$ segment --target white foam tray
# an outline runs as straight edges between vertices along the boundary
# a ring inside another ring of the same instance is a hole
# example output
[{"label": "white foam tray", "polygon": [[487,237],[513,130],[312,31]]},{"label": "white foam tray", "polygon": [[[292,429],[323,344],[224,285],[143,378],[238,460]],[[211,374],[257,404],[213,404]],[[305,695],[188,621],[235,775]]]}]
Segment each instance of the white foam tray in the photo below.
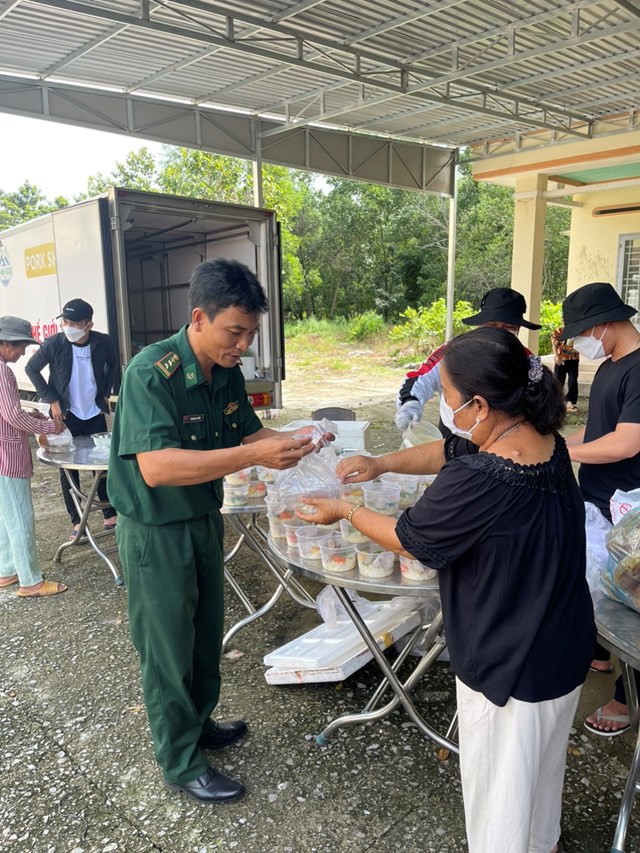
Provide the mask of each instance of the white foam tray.
[{"label": "white foam tray", "polygon": [[[351,621],[341,622],[332,630],[326,625],[321,625],[264,657],[264,663],[271,668],[264,674],[268,684],[309,683],[339,681],[347,677],[370,661],[373,657]],[[420,613],[412,609],[387,609],[384,613],[376,612],[365,620],[379,647],[384,650],[418,626],[421,620]]]}]

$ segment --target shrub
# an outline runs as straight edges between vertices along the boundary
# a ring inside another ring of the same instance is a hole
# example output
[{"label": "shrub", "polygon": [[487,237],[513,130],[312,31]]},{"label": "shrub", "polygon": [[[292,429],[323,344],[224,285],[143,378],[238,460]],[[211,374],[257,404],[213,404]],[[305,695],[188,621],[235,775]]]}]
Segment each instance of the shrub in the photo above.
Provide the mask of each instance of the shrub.
[{"label": "shrub", "polygon": [[[390,340],[399,345],[399,350],[406,357],[416,361],[421,361],[432,351],[445,342],[446,326],[446,302],[444,298],[440,298],[428,306],[417,309],[407,308],[401,315],[407,321],[403,324],[394,326],[389,333]],[[474,313],[473,305],[466,301],[458,301],[455,306],[453,314],[453,332],[454,336],[470,330],[471,327],[467,326],[461,322],[462,318],[470,316]]]},{"label": "shrub", "polygon": [[561,303],[554,303],[544,299],[541,304],[541,309],[540,322],[542,327],[539,333],[539,355],[546,355],[552,352],[551,337],[551,333],[563,325]]},{"label": "shrub", "polygon": [[381,333],[385,328],[385,322],[383,318],[372,310],[363,314],[356,316],[349,321],[347,331],[347,341],[360,341],[365,340]]},{"label": "shrub", "polygon": [[318,335],[329,336],[345,329],[347,321],[343,318],[339,318],[331,320],[324,318],[319,318],[313,315],[299,320],[289,321],[285,322],[285,336],[288,338],[295,338],[299,336]]}]

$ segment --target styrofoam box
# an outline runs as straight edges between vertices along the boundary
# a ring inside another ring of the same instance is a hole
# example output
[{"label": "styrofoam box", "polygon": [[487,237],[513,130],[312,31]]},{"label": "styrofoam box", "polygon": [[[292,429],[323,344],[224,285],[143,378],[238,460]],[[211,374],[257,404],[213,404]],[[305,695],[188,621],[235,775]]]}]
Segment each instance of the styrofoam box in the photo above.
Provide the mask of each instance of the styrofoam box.
[{"label": "styrofoam box", "polygon": [[[337,428],[336,438],[332,445],[336,451],[349,450],[368,451],[370,448],[370,421],[334,421]],[[314,425],[319,422],[309,419],[300,419],[292,422],[281,428],[286,431],[299,429],[304,426]]]},{"label": "styrofoam box", "polygon": [[[272,667],[264,674],[268,684],[306,683],[338,681],[347,677],[370,661],[373,657],[351,620],[338,621],[335,628],[322,624],[264,657],[264,664]],[[386,607],[382,604],[364,620],[381,649],[385,649],[418,626],[421,620],[420,613],[407,602],[405,606],[393,608]]]}]

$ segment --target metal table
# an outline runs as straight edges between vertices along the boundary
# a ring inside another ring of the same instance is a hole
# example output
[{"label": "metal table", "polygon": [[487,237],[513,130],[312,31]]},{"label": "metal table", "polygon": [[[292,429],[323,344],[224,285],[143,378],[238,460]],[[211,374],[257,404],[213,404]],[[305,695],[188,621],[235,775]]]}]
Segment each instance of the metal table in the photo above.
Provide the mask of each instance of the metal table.
[{"label": "metal table", "polygon": [[[114,537],[114,530],[102,530],[97,533],[92,533],[88,525],[88,520],[91,513],[107,508],[109,504],[98,499],[97,494],[98,487],[108,470],[108,456],[96,448],[90,436],[74,437],[75,450],[64,453],[53,453],[42,447],[37,450],[37,458],[45,464],[64,471],[70,487],[71,496],[80,517],[80,521],[76,537],[61,544],[55,555],[55,561],[60,562],[66,549],[89,544],[100,558],[106,563],[114,578],[116,586],[123,585],[123,580],[115,564],[107,555],[118,550],[115,545],[105,549],[100,548],[98,542],[105,537]],[[77,486],[70,474],[71,471],[88,472],[92,475],[89,488],[86,492],[82,490],[82,485]]]},{"label": "metal table", "polygon": [[[640,614],[598,592],[593,596],[595,616],[599,642],[616,656],[620,661],[629,710],[631,724],[637,729],[640,716],[636,684],[633,670],[640,670]],[[639,731],[631,764],[620,806],[614,837],[610,853],[624,853],[625,842],[631,811],[640,781],[640,731]]]},{"label": "metal table", "polygon": [[[285,591],[300,605],[315,610],[316,606],[315,600],[296,579],[292,570],[282,566],[280,562],[273,559],[267,545],[268,536],[266,532],[258,523],[258,516],[266,513],[266,506],[263,499],[257,499],[248,505],[237,507],[222,506],[221,513],[226,519],[231,527],[238,533],[238,539],[231,550],[224,557],[225,566],[224,570],[225,578],[246,609],[248,615],[237,622],[228,630],[223,639],[223,649],[239,630],[265,614],[273,607]],[[265,604],[256,608],[230,571],[228,564],[237,554],[244,544],[253,551],[277,581],[277,588]]]},{"label": "metal table", "polygon": [[[443,621],[441,610],[431,623],[416,627],[407,644],[391,666],[347,593],[348,589],[391,596],[429,597],[439,594],[438,579],[423,582],[407,580],[396,566],[392,575],[382,578],[369,578],[361,576],[357,570],[336,574],[325,571],[320,561],[301,558],[297,549],[288,548],[285,541],[269,537],[268,542],[272,551],[285,567],[319,583],[331,585],[383,674],[383,679],[362,712],[342,715],[332,721],[317,738],[318,745],[325,745],[332,732],[343,725],[374,721],[385,717],[401,704],[418,729],[441,747],[447,755],[449,751],[460,752],[457,743],[453,740],[457,732],[457,713],[453,718],[445,735],[436,732],[418,712],[409,694],[422,676],[441,654],[446,645],[441,635]],[[422,640],[427,651],[404,683],[396,673],[418,640]],[[377,707],[389,686],[395,695],[384,707]]]}]

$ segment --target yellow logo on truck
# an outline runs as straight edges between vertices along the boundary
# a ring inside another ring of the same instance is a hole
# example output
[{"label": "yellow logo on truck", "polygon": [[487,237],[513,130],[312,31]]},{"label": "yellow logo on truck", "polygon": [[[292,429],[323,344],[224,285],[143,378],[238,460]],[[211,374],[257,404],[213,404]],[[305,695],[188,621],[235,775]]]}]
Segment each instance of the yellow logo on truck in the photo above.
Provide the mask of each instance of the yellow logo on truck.
[{"label": "yellow logo on truck", "polygon": [[48,243],[25,249],[25,265],[27,278],[56,274],[56,266],[55,247],[54,243]]}]

